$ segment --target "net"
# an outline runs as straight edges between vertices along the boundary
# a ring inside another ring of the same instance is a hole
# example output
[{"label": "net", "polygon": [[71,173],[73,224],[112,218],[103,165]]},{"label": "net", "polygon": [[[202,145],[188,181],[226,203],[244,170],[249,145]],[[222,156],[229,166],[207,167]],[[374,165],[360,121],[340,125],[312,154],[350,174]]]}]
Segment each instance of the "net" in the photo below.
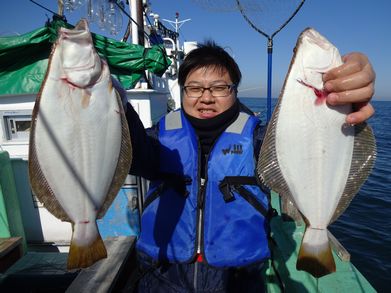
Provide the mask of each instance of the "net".
[{"label": "net", "polygon": [[250,26],[268,39],[268,70],[267,93],[267,111],[266,120],[269,121],[271,117],[271,92],[272,84],[271,80],[272,72],[272,63],[273,37],[287,25],[293,18],[304,4],[305,0],[219,0],[215,1],[209,0],[192,0],[205,9],[217,12],[239,11]]},{"label": "net", "polygon": [[235,0],[239,10],[250,25],[259,32],[271,38],[281,30],[294,16],[300,9],[304,2],[303,0],[271,0],[267,1],[243,0]]},{"label": "net", "polygon": [[205,10],[213,12],[228,12],[239,11],[253,27],[256,31],[261,31],[265,34],[270,36],[274,34],[286,21],[291,19],[303,5],[304,0],[191,0]]}]

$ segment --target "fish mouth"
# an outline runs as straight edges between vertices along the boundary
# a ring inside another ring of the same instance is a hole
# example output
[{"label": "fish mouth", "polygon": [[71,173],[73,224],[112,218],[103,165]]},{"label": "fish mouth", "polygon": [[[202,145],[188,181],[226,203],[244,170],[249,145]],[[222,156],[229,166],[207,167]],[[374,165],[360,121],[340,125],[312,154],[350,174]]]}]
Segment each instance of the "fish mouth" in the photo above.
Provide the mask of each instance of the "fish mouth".
[{"label": "fish mouth", "polygon": [[317,32],[313,30],[306,30],[303,35],[307,37],[309,42],[325,50],[328,50],[333,47],[332,46],[324,37]]},{"label": "fish mouth", "polygon": [[87,20],[83,18],[84,19],[82,19],[76,24],[75,29],[76,30],[89,31],[88,21]]},{"label": "fish mouth", "polygon": [[64,28],[64,27],[60,28],[59,31],[60,39],[67,39],[71,38],[74,40],[78,40],[81,42],[91,42],[92,44],[92,39],[89,28],[87,20],[83,19],[81,19],[76,25],[73,29]]}]

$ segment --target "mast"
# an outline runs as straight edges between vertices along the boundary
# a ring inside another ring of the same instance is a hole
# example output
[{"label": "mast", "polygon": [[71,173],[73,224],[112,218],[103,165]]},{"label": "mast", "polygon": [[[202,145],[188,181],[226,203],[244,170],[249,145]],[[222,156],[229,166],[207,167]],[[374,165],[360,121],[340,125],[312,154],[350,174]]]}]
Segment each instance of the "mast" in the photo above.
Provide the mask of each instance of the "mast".
[{"label": "mast", "polygon": [[129,7],[132,19],[136,20],[134,21],[136,22],[132,22],[131,26],[132,36],[132,43],[135,44],[144,45],[144,30],[143,9],[143,5],[142,0],[131,0],[130,3]]},{"label": "mast", "polygon": [[[175,30],[175,31],[178,35],[179,36],[179,30],[184,23],[191,20],[192,19],[187,19],[179,21],[179,14],[177,11],[176,14],[175,21],[170,20],[166,19],[161,19],[164,21],[170,24]],[[180,48],[179,38],[178,36],[176,39],[176,48]]]}]

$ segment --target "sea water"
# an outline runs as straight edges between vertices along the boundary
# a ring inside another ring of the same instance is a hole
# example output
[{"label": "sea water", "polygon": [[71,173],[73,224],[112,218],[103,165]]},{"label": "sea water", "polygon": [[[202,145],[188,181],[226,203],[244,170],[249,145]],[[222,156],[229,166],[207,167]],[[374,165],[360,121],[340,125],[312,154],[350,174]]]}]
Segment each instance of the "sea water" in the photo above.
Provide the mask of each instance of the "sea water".
[{"label": "sea water", "polygon": [[[367,279],[378,292],[386,292],[389,287],[389,283],[391,279],[391,198],[390,194],[391,182],[391,102],[387,101],[374,101],[373,105],[376,111],[375,115],[368,122],[373,129],[376,138],[377,146],[377,159],[373,170],[369,177],[344,213],[340,216],[338,220],[329,227],[334,236],[338,239],[351,255],[351,261]],[[259,116],[264,122],[266,118],[266,99],[262,98],[240,98],[240,100]],[[277,100],[273,98],[272,105],[274,106]]]}]

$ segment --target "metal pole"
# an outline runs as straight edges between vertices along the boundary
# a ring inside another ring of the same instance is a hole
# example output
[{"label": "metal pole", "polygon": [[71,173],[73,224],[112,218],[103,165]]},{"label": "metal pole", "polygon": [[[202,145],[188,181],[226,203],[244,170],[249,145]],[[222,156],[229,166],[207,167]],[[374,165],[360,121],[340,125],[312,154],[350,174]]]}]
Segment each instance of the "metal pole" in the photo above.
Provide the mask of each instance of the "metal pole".
[{"label": "metal pole", "polygon": [[287,25],[293,18],[298,12],[306,0],[302,0],[293,13],[273,34],[269,36],[268,34],[264,32],[255,25],[247,16],[239,0],[236,0],[239,10],[242,15],[252,28],[262,35],[268,39],[268,46],[267,50],[268,54],[268,70],[267,93],[267,123],[270,120],[272,111],[271,103],[272,79],[272,61],[273,41],[273,37]]},{"label": "metal pole", "polygon": [[58,14],[62,16],[64,15],[64,5],[63,0],[59,0],[57,1],[58,3]]},{"label": "metal pole", "polygon": [[175,31],[178,35],[177,39],[176,40],[176,49],[179,49],[180,44],[179,41],[179,30],[184,23],[191,20],[192,19],[187,19],[179,21],[179,13],[177,12],[176,14],[175,21],[172,21],[167,19],[163,19],[161,20],[165,21],[171,25],[175,30]]},{"label": "metal pole", "polygon": [[272,96],[271,91],[272,93],[272,60],[273,46],[273,42],[272,38],[268,38],[268,46],[267,50],[268,58],[268,62],[267,89],[267,111],[266,122],[269,122],[271,118],[272,111],[272,107],[271,100]]},{"label": "metal pole", "polygon": [[138,0],[137,7],[137,21],[139,25],[138,28],[138,44],[144,46],[145,42],[144,37],[144,23],[143,6],[143,2],[142,0]]},{"label": "metal pole", "polygon": [[138,24],[139,22],[137,21],[139,21],[137,17],[138,15],[138,1],[136,0],[131,0],[129,7],[130,8],[130,12],[132,19],[136,20],[136,24],[135,22],[132,22],[131,33],[132,31],[132,43],[135,44],[139,44]]}]

